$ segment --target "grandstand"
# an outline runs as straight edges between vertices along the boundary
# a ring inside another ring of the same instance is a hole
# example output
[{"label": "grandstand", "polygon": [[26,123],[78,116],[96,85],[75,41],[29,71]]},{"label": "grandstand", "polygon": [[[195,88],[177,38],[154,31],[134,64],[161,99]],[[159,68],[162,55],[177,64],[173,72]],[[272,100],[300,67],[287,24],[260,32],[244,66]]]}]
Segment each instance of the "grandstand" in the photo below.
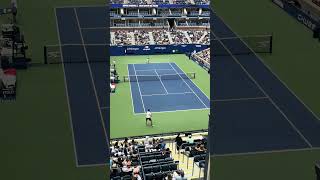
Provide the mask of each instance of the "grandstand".
[{"label": "grandstand", "polygon": [[[203,0],[112,0],[110,12],[110,40],[111,44],[110,51],[119,75],[125,75],[132,70],[136,73],[147,72],[151,70],[136,70],[135,66],[130,70],[131,63],[137,63],[136,68],[142,65],[149,58],[152,64],[155,61],[167,69],[161,70],[170,72],[172,65],[168,68],[165,64],[171,61],[182,67],[182,63],[191,63],[193,68],[186,68],[201,71],[198,82],[203,74],[208,75],[206,71],[210,65],[210,51],[209,47],[210,37],[210,19],[209,1]],[[161,125],[157,121],[153,130],[141,127],[137,128],[133,127],[139,124],[138,119],[143,119],[143,115],[135,114],[136,105],[133,101],[134,116],[122,108],[120,113],[116,114],[122,106],[117,106],[116,101],[124,101],[126,95],[120,93],[127,92],[132,92],[132,83],[127,91],[128,84],[119,82],[117,86],[120,90],[111,97],[111,116],[110,169],[111,179],[162,179],[179,176],[183,179],[194,179],[204,177],[206,164],[208,116],[209,110],[203,111],[186,111],[172,114],[161,111]],[[198,126],[190,127],[193,122],[181,116],[199,117]],[[178,123],[191,123],[181,128],[171,124],[165,124],[171,121],[170,116]],[[176,143],[176,136],[181,133],[182,142]],[[130,129],[126,132],[119,132],[128,125]],[[192,61],[184,61],[189,58],[197,62],[197,64]],[[207,82],[204,86],[209,90],[209,86]],[[137,79],[137,84],[143,85]],[[130,126],[133,121],[138,122]],[[123,56],[125,55],[137,55],[135,56]],[[131,84],[130,78],[126,78]],[[206,68],[205,72],[201,67]],[[141,76],[141,80],[146,79]],[[126,118],[131,121],[123,120]]]}]

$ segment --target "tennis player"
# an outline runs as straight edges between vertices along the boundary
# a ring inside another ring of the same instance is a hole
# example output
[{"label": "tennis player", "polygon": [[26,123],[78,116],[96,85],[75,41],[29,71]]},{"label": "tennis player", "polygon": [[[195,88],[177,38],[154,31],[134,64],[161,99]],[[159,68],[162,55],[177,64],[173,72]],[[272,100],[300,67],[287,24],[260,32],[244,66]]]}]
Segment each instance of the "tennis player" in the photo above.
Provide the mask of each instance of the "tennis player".
[{"label": "tennis player", "polygon": [[151,126],[154,126],[152,124],[152,114],[149,108],[146,113],[146,126],[148,126],[148,121],[150,121],[151,122]]},{"label": "tennis player", "polygon": [[150,58],[148,56],[147,59],[146,63],[149,64],[150,62]]}]

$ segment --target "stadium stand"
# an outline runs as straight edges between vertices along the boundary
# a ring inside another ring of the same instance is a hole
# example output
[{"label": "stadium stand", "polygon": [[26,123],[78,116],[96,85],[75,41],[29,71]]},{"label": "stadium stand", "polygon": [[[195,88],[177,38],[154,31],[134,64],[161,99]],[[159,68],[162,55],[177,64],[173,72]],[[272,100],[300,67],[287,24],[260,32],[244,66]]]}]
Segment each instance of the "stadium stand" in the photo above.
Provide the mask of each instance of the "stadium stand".
[{"label": "stadium stand", "polygon": [[169,176],[176,178],[189,179],[192,177],[200,177],[200,176],[205,165],[206,150],[207,142],[206,138],[207,133],[206,132],[196,133],[185,133],[189,135],[181,138],[181,142],[176,140],[178,136],[173,135],[152,137],[147,136],[144,138],[141,137],[136,139],[129,140],[128,138],[111,141],[110,152],[111,156],[110,163],[110,175],[111,179],[144,179],[149,180],[153,179],[162,180]]}]

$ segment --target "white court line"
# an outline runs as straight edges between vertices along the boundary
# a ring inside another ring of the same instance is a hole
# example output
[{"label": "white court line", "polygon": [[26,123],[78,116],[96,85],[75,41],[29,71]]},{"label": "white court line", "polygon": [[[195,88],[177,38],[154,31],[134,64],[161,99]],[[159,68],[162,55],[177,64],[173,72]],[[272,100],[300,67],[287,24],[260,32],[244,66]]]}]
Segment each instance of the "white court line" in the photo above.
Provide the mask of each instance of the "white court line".
[{"label": "white court line", "polygon": [[162,81],[158,73],[157,74],[157,70],[154,70],[158,77],[160,81],[160,82],[162,85],[167,95],[168,93],[168,92],[166,88],[165,87],[165,86]]},{"label": "white court line", "polygon": [[[249,45],[248,47],[248,44],[241,39],[240,38],[241,42],[243,42],[247,47],[248,48],[249,48],[260,61],[260,62],[264,64],[267,69],[284,85],[300,102],[301,103],[312,113],[315,118],[316,116],[316,119],[320,120],[320,118],[312,111],[310,107],[305,104],[293,91],[289,88],[285,82],[281,80],[277,74],[266,64],[258,54],[254,51],[253,50]],[[230,26],[224,22],[224,20],[220,17],[216,15],[219,19],[220,18],[223,23],[231,30],[232,30]],[[238,37],[240,37],[236,32],[232,32]]]},{"label": "white court line", "polygon": [[138,79],[135,68],[135,66],[136,65],[132,64],[133,66],[134,72],[137,79],[137,83],[140,95],[141,100],[143,105],[144,112],[146,112],[145,107],[143,100],[142,95],[140,88],[139,82]]},{"label": "white court line", "polygon": [[105,30],[109,28],[106,27],[82,27],[81,30],[94,30],[101,29]]},{"label": "white court line", "polygon": [[[76,163],[75,163],[77,168],[79,166],[78,162],[77,153],[77,149],[75,141],[75,137],[73,127],[74,129],[73,122],[72,113],[71,111],[70,100],[68,92],[68,86],[66,76],[65,69],[65,65],[66,64],[62,63],[62,67],[64,79],[65,91],[67,98],[67,102],[69,115],[70,125],[72,137],[74,154]],[[56,7],[54,11],[56,20],[56,26],[58,38],[58,42],[61,43],[59,27],[58,19],[56,9]],[[62,62],[64,62],[62,47],[60,45],[59,49],[60,48]]]},{"label": "white court line", "polygon": [[103,130],[104,130],[104,134],[107,142],[109,145],[109,140],[106,127],[103,120],[104,120],[100,107],[101,107],[99,100],[98,95],[94,81],[92,70],[90,65],[89,58],[87,52],[82,34],[80,25],[76,8],[73,8],[74,12],[76,16],[77,23],[80,33],[81,40],[83,45],[84,51],[86,58],[88,67],[90,74],[91,81],[93,88],[96,100],[97,106],[99,110],[100,118]]},{"label": "white court line", "polygon": [[[132,92],[133,94],[131,86],[131,81],[130,83],[129,81],[130,93],[132,108],[133,115],[135,112],[135,110],[133,101]],[[129,69],[129,65],[128,63],[127,68],[128,75],[130,78],[129,74],[130,76]],[[128,80],[130,81],[130,79]]]},{"label": "white court line", "polygon": [[[267,96],[270,101],[274,106],[278,110],[291,126],[300,136],[305,142],[308,146],[312,148],[313,147],[309,141],[306,138],[299,130],[289,119],[285,114],[276,104],[264,90],[258,83],[244,67],[232,53],[223,43],[220,39],[217,39],[221,44],[234,60],[242,69],[247,75],[257,86],[264,95]],[[212,32],[214,36],[215,35],[217,37],[215,33]]]},{"label": "white court line", "polygon": [[242,98],[228,99],[223,99],[211,100],[214,102],[223,102],[238,101],[242,101],[257,100],[268,99],[268,97],[257,97],[253,98]]},{"label": "white court line", "polygon": [[138,71],[153,71],[158,70],[159,71],[164,70],[162,71],[169,70],[175,70],[173,69],[149,69],[147,70],[135,70]]},{"label": "white court line", "polygon": [[[206,105],[201,99],[194,91],[184,79],[182,78],[180,74],[179,75],[181,78],[186,84],[189,88],[196,96],[205,107],[208,108]],[[176,69],[170,64],[172,63],[169,63],[171,67],[175,70],[176,73],[178,73]],[[183,69],[179,68],[185,75],[187,74],[181,70]],[[198,88],[200,91],[202,90],[198,87]],[[190,79],[189,80],[194,84]]]},{"label": "white court line", "polygon": [[[209,110],[211,108],[201,108],[197,109],[191,109],[179,110],[165,111],[153,112],[151,113],[157,114],[164,113],[179,112],[195,111]],[[143,115],[146,113],[135,113],[135,115]]]},{"label": "white court line", "polygon": [[76,167],[83,168],[88,167],[92,167],[105,166],[109,164],[105,163],[100,163],[98,164],[89,164],[83,165],[79,165]]},{"label": "white court line", "polygon": [[303,148],[299,149],[290,149],[278,150],[262,151],[251,152],[239,153],[220,154],[214,154],[209,156],[216,157],[223,157],[236,156],[253,155],[269,154],[274,153],[279,153],[294,152],[305,151],[309,151],[320,150],[320,148]]},{"label": "white court line", "polygon": [[191,94],[195,94],[192,92],[185,92],[181,93],[175,93],[161,94],[155,94],[141,95],[144,96],[158,96],[173,95],[180,95]]}]

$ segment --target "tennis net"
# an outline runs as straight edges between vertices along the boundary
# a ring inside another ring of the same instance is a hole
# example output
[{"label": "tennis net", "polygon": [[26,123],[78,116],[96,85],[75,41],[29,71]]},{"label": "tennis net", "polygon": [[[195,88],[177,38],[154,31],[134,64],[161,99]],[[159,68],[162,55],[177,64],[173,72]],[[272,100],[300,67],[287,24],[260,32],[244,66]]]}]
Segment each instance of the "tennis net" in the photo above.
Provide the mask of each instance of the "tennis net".
[{"label": "tennis net", "polygon": [[256,53],[272,53],[273,36],[271,35],[257,35],[255,36],[234,37],[222,38],[216,38],[211,41],[212,52],[213,56],[230,56],[230,51],[232,55],[240,55]]},{"label": "tennis net", "polygon": [[44,46],[44,63],[47,64],[73,63],[97,63],[95,62],[107,63],[107,45],[103,44],[65,44],[63,45],[48,45]]},{"label": "tennis net", "polygon": [[191,73],[171,74],[153,75],[134,75],[124,76],[123,79],[124,82],[135,82],[152,81],[169,80],[194,79],[195,79],[196,75],[194,72],[189,72]]}]

